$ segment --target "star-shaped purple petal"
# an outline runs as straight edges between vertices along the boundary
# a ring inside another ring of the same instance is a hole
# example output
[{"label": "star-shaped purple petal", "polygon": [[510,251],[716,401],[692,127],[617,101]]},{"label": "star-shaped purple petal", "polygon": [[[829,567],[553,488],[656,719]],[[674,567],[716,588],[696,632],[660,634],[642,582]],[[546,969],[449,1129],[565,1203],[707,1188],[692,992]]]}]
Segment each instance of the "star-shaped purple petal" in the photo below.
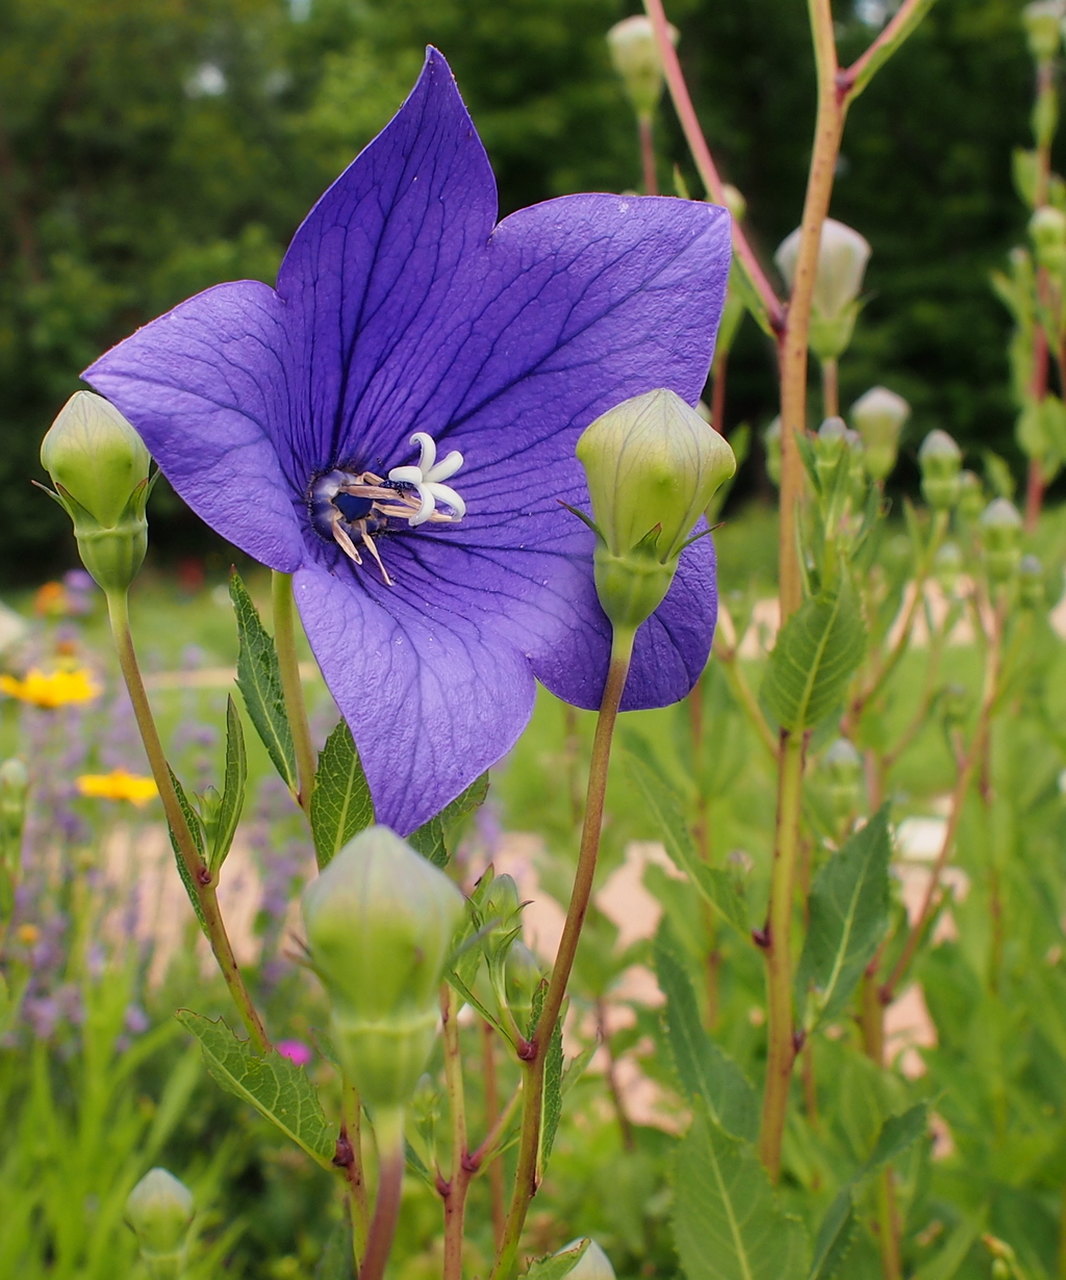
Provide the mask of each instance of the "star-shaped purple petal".
[{"label": "star-shaped purple petal", "polygon": [[[149,324],[99,359],[84,376],[135,424],[177,492],[219,533],[270,568],[292,574],[301,616],[324,677],[357,741],[380,820],[405,834],[434,814],[512,746],[531,713],[536,678],[581,707],[596,706],[604,683],[610,632],[593,590],[590,532],[560,504],[588,505],[574,442],[591,420],[625,398],[665,385],[694,403],[706,379],[730,261],[728,216],[715,207],[667,198],[580,195],[548,201],[496,223],[495,187],[488,161],[443,57],[430,49],[422,75],[401,111],[321,198],[298,231],[282,263],[276,290],[251,280],[216,286]],[[705,538],[688,549],[667,600],[640,631],[625,707],[661,706],[686,694],[706,661],[716,610],[713,550]],[[427,436],[446,465],[427,462],[426,486],[414,487]]]}]

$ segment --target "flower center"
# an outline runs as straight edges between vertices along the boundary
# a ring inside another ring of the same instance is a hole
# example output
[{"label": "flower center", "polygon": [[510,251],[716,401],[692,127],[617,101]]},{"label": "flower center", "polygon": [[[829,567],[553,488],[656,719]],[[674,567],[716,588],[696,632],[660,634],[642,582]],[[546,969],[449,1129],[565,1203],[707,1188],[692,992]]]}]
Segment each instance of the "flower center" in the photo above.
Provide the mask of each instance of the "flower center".
[{"label": "flower center", "polygon": [[[410,529],[426,523],[457,523],[466,513],[466,505],[456,490],[446,483],[463,465],[463,455],[454,450],[437,462],[435,441],[425,432],[415,432],[409,441],[420,449],[419,463],[391,468],[387,480],[372,473],[335,469],[314,478],[307,496],[312,527],[324,540],[335,542],[354,563],[362,565],[361,545],[371,555],[387,585],[393,585],[373,538],[403,520]],[[443,504],[449,510],[438,510],[437,503]]]}]

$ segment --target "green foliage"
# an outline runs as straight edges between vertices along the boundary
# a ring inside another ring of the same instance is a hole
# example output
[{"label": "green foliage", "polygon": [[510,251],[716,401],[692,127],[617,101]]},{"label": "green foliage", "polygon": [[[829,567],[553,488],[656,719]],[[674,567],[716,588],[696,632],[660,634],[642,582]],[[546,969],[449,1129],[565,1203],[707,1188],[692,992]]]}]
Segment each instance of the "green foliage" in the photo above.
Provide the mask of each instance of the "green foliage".
[{"label": "green foliage", "polygon": [[319,867],[325,867],[336,853],[359,831],[371,825],[374,820],[373,803],[349,726],[342,719],[330,734],[319,757],[310,814],[312,832]]},{"label": "green foliage", "polygon": [[222,1019],[210,1020],[188,1010],[180,1010],[176,1016],[181,1024],[199,1040],[208,1071],[221,1087],[252,1106],[321,1167],[330,1170],[335,1149],[335,1133],[327,1121],[317,1094],[306,1073],[287,1058],[275,1052],[259,1056],[247,1042],[236,1037]]},{"label": "green foliage", "polygon": [[284,701],[277,655],[272,637],[265,630],[252,600],[239,576],[233,572],[230,581],[230,592],[236,617],[239,643],[237,663],[237,683],[250,718],[276,770],[295,795],[298,788],[294,745]]},{"label": "green foliage", "polygon": [[578,1244],[559,1253],[534,1261],[525,1274],[527,1280],[563,1280],[571,1272],[587,1251],[590,1241],[584,1238]]}]

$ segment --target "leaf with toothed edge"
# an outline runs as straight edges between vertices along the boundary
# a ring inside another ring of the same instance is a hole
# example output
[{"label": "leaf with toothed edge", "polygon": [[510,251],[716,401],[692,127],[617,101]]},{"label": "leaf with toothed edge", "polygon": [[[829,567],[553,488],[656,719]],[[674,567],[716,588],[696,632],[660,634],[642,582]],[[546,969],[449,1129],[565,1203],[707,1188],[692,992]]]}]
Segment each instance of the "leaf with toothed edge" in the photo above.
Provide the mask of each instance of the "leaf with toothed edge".
[{"label": "leaf with toothed edge", "polygon": [[341,720],[329,736],[319,756],[310,814],[312,833],[319,866],[324,868],[352,837],[374,822],[373,803],[351,732],[346,722]]}]

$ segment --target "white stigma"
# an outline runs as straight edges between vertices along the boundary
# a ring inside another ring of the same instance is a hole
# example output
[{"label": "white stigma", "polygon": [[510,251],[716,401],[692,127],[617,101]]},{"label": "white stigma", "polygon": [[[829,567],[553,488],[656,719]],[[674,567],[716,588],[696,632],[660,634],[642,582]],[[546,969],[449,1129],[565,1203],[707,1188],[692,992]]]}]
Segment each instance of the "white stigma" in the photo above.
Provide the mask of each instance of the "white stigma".
[{"label": "white stigma", "polygon": [[[419,445],[420,455],[418,464],[392,468],[387,475],[390,481],[409,485],[414,488],[420,501],[419,509],[408,517],[409,526],[415,527],[433,518],[459,520],[466,514],[465,502],[453,488],[443,482],[452,477],[463,465],[463,455],[457,451],[451,451],[438,463],[436,459],[437,449],[434,441],[426,432],[415,432],[410,439],[410,443]],[[437,502],[445,503],[453,512],[451,518],[435,511]]]}]

